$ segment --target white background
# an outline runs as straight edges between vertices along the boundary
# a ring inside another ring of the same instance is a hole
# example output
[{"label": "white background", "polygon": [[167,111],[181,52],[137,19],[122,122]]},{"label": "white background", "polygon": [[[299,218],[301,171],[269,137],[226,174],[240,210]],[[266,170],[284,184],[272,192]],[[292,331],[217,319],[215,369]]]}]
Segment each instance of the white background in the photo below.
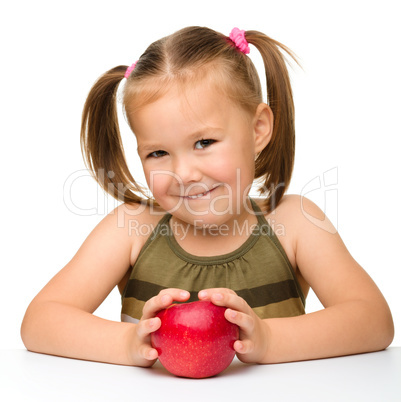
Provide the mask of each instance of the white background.
[{"label": "white background", "polygon": [[[291,70],[296,110],[297,145],[295,170],[290,193],[302,193],[316,202],[336,225],[349,250],[380,287],[391,307],[397,331],[401,326],[400,257],[400,150],[401,78],[400,44],[401,34],[397,1],[284,1],[143,1],[38,1],[2,2],[0,7],[1,69],[0,79],[1,101],[1,261],[0,299],[1,317],[0,348],[22,348],[19,327],[27,305],[52,276],[67,263],[97,222],[117,204],[99,190],[95,182],[85,173],[79,145],[80,117],[86,95],[96,78],[111,67],[133,63],[151,42],[188,25],[204,25],[228,34],[235,25],[241,29],[261,31],[290,47],[298,56],[303,67]],[[113,291],[97,313],[103,317],[119,320],[120,300],[117,291]],[[127,153],[134,177],[140,169],[136,157],[134,139],[123,120],[121,124]],[[307,302],[308,312],[321,307],[312,293]],[[257,51],[252,47],[251,56],[260,68]],[[397,332],[393,345],[401,346],[401,336]]]}]

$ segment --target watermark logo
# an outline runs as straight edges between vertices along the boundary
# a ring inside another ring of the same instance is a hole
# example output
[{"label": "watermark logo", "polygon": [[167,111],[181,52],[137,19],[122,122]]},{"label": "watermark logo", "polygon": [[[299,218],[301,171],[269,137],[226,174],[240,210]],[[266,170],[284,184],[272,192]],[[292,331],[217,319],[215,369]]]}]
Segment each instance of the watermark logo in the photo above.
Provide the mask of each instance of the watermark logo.
[{"label": "watermark logo", "polygon": [[[323,173],[323,181],[321,176],[316,176],[304,186],[301,192],[301,209],[304,216],[315,225],[333,234],[337,233],[338,227],[338,191],[337,187],[338,183],[338,168],[336,167]],[[304,207],[304,199],[308,194],[319,192],[324,198],[323,204],[324,206],[323,211],[325,215],[323,220],[313,216],[306,211]],[[329,222],[328,215],[330,218],[331,225]]]},{"label": "watermark logo", "polygon": [[[226,183],[216,183],[210,188],[204,183],[190,183],[186,185],[176,173],[168,171],[151,171],[149,187],[151,194],[160,180],[171,180],[176,182],[177,192],[176,202],[168,212],[172,214],[183,208],[194,217],[201,217],[207,214],[218,216],[229,214],[233,215],[239,214],[243,207],[248,213],[257,214],[248,204],[247,199],[253,183],[244,190],[241,190],[241,171],[237,169],[234,188]],[[322,229],[331,233],[336,233],[338,225],[338,167],[326,171],[321,175],[316,176],[302,188],[300,196],[300,208],[303,215],[312,223]],[[73,172],[67,178],[63,187],[63,195],[64,203],[68,210],[74,214],[82,216],[104,215],[118,206],[120,202],[109,196],[105,192],[99,185],[93,185],[94,193],[92,199],[93,205],[85,208],[79,195],[79,189],[86,185],[88,180],[94,180],[92,175],[88,170],[84,169]],[[305,197],[316,198],[317,195],[324,200],[318,204],[323,205],[324,219],[320,219],[310,214],[304,204]],[[273,217],[276,204],[275,194],[278,188],[283,187],[285,183],[280,183],[268,189],[262,187],[263,193],[270,197]],[[145,203],[132,211],[124,210],[118,218],[118,225],[125,225],[126,220],[123,215],[128,214],[134,217],[142,213],[147,207]],[[130,230],[144,235],[150,233],[154,228],[144,228],[133,221]],[[97,175],[99,182],[104,183],[105,178],[113,180],[114,172],[106,172],[100,168]],[[123,195],[129,189],[121,183],[107,183],[111,191],[116,186]],[[202,205],[203,209],[191,203],[198,196],[211,201]],[[160,210],[155,210],[151,204],[150,214],[161,215]],[[221,190],[218,195],[211,196],[212,191],[219,186]],[[327,216],[330,216],[330,224]],[[222,227],[218,233],[224,229]]]}]

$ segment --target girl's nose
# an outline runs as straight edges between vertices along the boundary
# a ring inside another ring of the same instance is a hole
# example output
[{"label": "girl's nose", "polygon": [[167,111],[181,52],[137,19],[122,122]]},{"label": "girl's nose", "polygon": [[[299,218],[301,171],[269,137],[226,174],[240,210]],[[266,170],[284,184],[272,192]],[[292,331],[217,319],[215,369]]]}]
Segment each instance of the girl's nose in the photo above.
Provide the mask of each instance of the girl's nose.
[{"label": "girl's nose", "polygon": [[186,184],[197,182],[201,180],[202,176],[201,170],[197,160],[192,156],[182,157],[174,161],[174,174],[176,175],[176,179],[179,184],[188,185]]}]

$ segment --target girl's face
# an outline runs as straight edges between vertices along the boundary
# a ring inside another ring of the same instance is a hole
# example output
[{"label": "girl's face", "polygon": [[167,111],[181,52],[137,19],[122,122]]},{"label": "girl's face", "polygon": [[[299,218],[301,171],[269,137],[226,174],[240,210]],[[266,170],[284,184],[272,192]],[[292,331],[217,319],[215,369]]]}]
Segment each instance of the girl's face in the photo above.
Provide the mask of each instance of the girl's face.
[{"label": "girl's face", "polygon": [[266,144],[260,144],[258,120],[231,102],[211,85],[205,84],[183,91],[181,87],[176,86],[160,99],[140,109],[129,117],[137,139],[138,151],[143,167],[147,183],[155,199],[163,209],[170,212],[179,221],[200,227],[212,225],[220,226],[247,214],[248,207],[246,201],[254,176],[254,164],[255,156]]}]

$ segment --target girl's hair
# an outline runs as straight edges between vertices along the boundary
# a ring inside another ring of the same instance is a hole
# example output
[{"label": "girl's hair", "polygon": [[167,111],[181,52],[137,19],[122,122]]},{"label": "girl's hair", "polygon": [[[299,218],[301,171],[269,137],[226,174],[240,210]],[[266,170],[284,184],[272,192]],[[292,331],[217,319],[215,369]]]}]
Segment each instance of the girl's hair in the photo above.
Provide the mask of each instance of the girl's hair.
[{"label": "girl's hair", "polygon": [[[188,27],[155,42],[141,55],[134,69],[128,78],[124,89],[123,106],[128,119],[133,111],[160,98],[175,84],[192,85],[206,77],[216,81],[216,87],[245,110],[255,114],[257,106],[263,101],[260,81],[256,70],[250,58],[236,48],[233,42],[227,37],[211,29],[200,27]],[[150,202],[143,189],[136,183],[129,170],[125,158],[118,124],[116,102],[118,87],[126,71],[128,66],[119,66],[110,70],[100,77],[90,91],[83,111],[81,131],[81,148],[87,165],[99,183],[106,191],[119,200],[130,203]],[[283,45],[260,32],[246,30],[245,35],[247,41],[258,49],[264,62],[266,77],[268,103],[274,115],[274,126],[271,140],[255,159],[255,178],[261,183],[259,191],[266,199],[266,211],[272,211],[280,201],[290,182],[294,162],[295,144],[294,109],[290,80],[282,50],[295,59],[291,51]]]}]

